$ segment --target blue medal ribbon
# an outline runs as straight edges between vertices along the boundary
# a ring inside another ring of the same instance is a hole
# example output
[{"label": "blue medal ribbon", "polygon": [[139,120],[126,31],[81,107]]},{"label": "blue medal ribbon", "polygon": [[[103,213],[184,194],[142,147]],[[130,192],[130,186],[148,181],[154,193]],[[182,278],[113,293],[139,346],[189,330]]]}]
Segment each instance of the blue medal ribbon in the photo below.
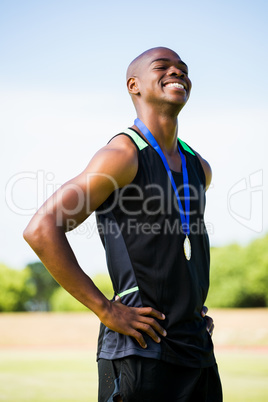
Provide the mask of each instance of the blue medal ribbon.
[{"label": "blue medal ribbon", "polygon": [[167,161],[165,156],[155,138],[149,130],[141,120],[138,117],[134,122],[134,123],[142,133],[161,158],[167,172],[168,176],[170,180],[176,196],[179,208],[180,218],[181,220],[183,233],[187,236],[190,234],[190,227],[189,223],[190,219],[190,198],[189,185],[188,174],[186,164],[186,159],[184,155],[180,149],[178,144],[178,150],[181,158],[182,164],[183,181],[184,189],[185,208],[185,212],[184,212],[177,188]]}]

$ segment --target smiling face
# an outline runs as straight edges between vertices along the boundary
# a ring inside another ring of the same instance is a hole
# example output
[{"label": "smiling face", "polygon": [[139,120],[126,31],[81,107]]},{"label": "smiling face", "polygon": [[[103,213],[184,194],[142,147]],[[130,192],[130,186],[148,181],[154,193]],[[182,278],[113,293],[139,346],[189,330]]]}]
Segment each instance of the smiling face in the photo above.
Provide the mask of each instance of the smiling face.
[{"label": "smiling face", "polygon": [[189,97],[191,88],[191,82],[188,76],[188,70],[187,66],[176,53],[169,49],[163,47],[151,49],[144,53],[137,58],[130,64],[127,74],[127,83],[129,92],[132,96],[133,102],[136,107],[142,104],[150,104],[159,105],[163,109],[164,106],[172,105],[173,107],[177,107],[178,111],[185,105]]}]

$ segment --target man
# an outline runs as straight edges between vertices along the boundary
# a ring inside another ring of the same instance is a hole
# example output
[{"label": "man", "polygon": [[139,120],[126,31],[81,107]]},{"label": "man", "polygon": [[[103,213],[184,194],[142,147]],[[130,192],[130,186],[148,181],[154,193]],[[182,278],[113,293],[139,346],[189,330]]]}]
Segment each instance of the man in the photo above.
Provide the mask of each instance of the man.
[{"label": "man", "polygon": [[[82,173],[62,186],[40,209],[32,219],[24,233],[25,238],[57,281],[69,292],[98,316],[101,322],[98,352],[99,378],[99,401],[222,401],[221,388],[210,335],[214,324],[205,316],[206,310],[203,306],[207,295],[209,280],[209,243],[203,219],[206,189],[211,181],[211,170],[209,164],[189,146],[177,138],[177,117],[190,95],[191,85],[186,64],[170,49],[160,47],[148,50],[135,59],[130,65],[127,72],[127,86],[137,112],[138,118],[133,126],[114,138],[96,154]],[[80,267],[65,236],[70,220],[79,225],[94,211],[96,211],[100,235],[106,250],[107,262],[115,293],[114,301],[107,300]]]}]

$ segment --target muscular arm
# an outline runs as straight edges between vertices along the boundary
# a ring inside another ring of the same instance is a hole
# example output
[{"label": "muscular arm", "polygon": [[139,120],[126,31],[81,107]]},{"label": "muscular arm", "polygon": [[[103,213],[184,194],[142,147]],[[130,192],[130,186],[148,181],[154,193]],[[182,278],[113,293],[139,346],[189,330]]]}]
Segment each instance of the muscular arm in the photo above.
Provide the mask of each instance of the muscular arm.
[{"label": "muscular arm", "polygon": [[76,177],[66,183],[46,201],[33,217],[24,232],[24,237],[52,275],[64,288],[78,300],[90,309],[99,317],[101,321],[111,329],[124,334],[132,336],[139,342],[142,347],[146,347],[144,339],[140,331],[144,331],[157,342],[161,341],[156,331],[162,335],[164,331],[153,317],[160,319],[164,319],[161,313],[149,308],[130,308],[118,302],[112,303],[104,296],[80,267],[66,237],[65,233],[69,228],[70,222],[73,227],[80,224],[94,211],[98,208],[117,187],[122,187],[130,183],[134,178],[137,172],[138,166],[137,152],[134,144],[126,137],[122,136],[115,138],[106,146],[97,152],[84,171]]},{"label": "muscular arm", "polygon": [[195,153],[197,156],[203,168],[205,174],[206,180],[206,190],[208,189],[211,183],[212,177],[212,170],[209,164],[206,160],[202,158],[200,154],[198,154],[195,150]]}]

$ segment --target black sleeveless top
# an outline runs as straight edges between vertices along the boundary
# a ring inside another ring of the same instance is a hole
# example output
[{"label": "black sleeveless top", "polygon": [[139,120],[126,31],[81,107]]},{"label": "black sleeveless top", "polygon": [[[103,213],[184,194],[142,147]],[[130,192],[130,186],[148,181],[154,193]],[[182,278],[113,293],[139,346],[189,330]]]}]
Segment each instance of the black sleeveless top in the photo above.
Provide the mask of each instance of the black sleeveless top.
[{"label": "black sleeveless top", "polygon": [[[187,262],[183,250],[183,243],[185,236],[182,231],[177,201],[175,194],[160,156],[141,136],[132,129],[128,129],[122,134],[128,135],[137,146],[138,154],[138,171],[132,183],[114,192],[96,211],[97,223],[101,239],[105,248],[108,267],[115,293],[120,295],[123,304],[136,307],[152,307],[165,314],[166,319],[159,324],[167,330],[167,336],[162,338],[160,344],[155,343],[149,336],[143,334],[148,345],[146,349],[141,348],[135,339],[115,332],[101,324],[99,339],[97,358],[116,359],[131,355],[136,355],[164,360],[179,365],[193,367],[208,367],[215,363],[212,340],[206,329],[206,321],[200,314],[206,298],[209,286],[209,241],[204,222],[205,196],[205,175],[199,159],[188,145],[178,139],[178,144],[186,158],[190,191],[190,238],[192,249],[191,259]],[[172,173],[184,207],[184,198],[182,173]]]}]

